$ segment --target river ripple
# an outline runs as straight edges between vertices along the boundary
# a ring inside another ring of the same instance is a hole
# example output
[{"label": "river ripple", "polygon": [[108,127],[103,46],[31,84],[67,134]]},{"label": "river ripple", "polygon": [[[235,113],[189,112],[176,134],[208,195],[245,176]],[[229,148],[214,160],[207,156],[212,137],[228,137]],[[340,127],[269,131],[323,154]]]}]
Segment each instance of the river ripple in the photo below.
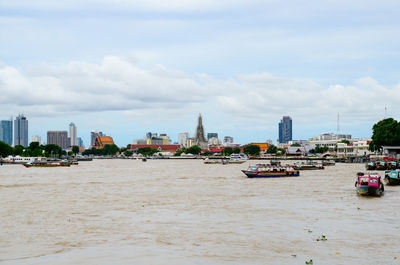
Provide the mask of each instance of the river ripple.
[{"label": "river ripple", "polygon": [[[149,160],[145,163],[139,160],[95,160],[67,168],[25,168],[19,165],[0,166],[0,264],[9,264],[303,264],[312,258],[315,264],[400,264],[400,186],[386,186],[385,195],[380,198],[357,197],[354,186],[356,172],[365,170],[363,164],[338,164],[321,171],[303,171],[298,178],[248,179],[239,171],[256,162],[252,160],[241,165],[205,165],[199,160]],[[315,241],[323,235],[327,237],[328,241]]]}]

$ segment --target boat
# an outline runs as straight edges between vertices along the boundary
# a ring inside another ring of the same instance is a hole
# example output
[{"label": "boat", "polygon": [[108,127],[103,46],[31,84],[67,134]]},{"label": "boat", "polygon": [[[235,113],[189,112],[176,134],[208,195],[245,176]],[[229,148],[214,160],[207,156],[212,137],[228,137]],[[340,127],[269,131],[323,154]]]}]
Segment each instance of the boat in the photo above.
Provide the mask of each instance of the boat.
[{"label": "boat", "polygon": [[376,169],[379,170],[386,170],[388,167],[386,163],[387,162],[381,161],[377,163]]},{"label": "boat", "polygon": [[281,162],[278,160],[270,160],[270,164],[274,166],[281,166]]},{"label": "boat", "polygon": [[292,167],[296,170],[323,170],[324,168],[325,167],[321,164],[316,164],[318,163],[308,161],[307,163],[302,163],[298,162],[293,165]]},{"label": "boat", "polygon": [[376,169],[376,165],[375,162],[369,162],[368,164],[367,162],[366,169],[369,170],[375,170]]},{"label": "boat", "polygon": [[71,164],[67,162],[62,161],[54,163],[52,162],[39,161],[36,161],[32,162],[25,163],[22,165],[28,168],[33,167],[69,167]]},{"label": "boat", "polygon": [[380,196],[383,194],[384,190],[384,186],[381,180],[381,176],[379,174],[375,173],[368,173],[364,174],[363,172],[359,172],[358,174],[357,172],[357,181],[355,182],[355,186],[358,194],[361,195]]},{"label": "boat", "polygon": [[335,166],[335,161],[333,160],[323,160],[322,162],[322,166]]},{"label": "boat", "polygon": [[226,165],[230,163],[230,160],[222,158],[223,159],[211,159],[207,158],[204,160],[204,164],[221,164]]},{"label": "boat", "polygon": [[41,161],[46,160],[46,158],[40,157],[23,157],[16,155],[18,156],[9,156],[5,158],[1,159],[1,163],[4,164],[21,164],[28,163],[36,161]]},{"label": "boat", "polygon": [[284,177],[296,177],[300,175],[300,171],[290,167],[276,166],[272,166],[268,164],[257,164],[252,166],[251,166],[246,170],[242,170],[243,173],[249,178],[263,178]]},{"label": "boat", "polygon": [[385,178],[386,184],[391,185],[400,185],[400,170],[388,170],[386,171],[385,172]]}]

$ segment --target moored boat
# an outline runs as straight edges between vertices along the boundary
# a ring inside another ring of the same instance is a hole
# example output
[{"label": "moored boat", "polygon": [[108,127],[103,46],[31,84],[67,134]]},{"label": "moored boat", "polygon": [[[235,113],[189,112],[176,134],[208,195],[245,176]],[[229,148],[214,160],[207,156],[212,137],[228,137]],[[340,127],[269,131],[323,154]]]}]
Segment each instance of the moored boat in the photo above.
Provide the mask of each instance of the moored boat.
[{"label": "moored boat", "polygon": [[322,166],[335,166],[335,161],[333,160],[323,160],[322,162]]},{"label": "moored boat", "polygon": [[57,163],[49,162],[44,162],[38,161],[40,162],[34,162],[24,163],[23,165],[28,168],[33,167],[69,167],[71,164],[67,162],[55,162]]},{"label": "moored boat", "polygon": [[384,186],[381,180],[381,176],[379,174],[373,173],[374,174],[369,173],[363,174],[365,173],[360,172],[358,173],[357,174],[357,179],[355,183],[355,186],[358,194],[361,195],[379,196],[383,194],[384,190]]},{"label": "moored boat", "polygon": [[376,165],[375,162],[370,162],[366,164],[366,169],[369,170],[375,170],[376,169]]},{"label": "moored boat", "polygon": [[273,166],[266,164],[258,164],[251,166],[246,170],[242,170],[243,173],[249,178],[262,178],[281,177],[295,177],[300,175],[300,174],[299,170],[296,170],[291,167]]},{"label": "moored boat", "polygon": [[321,164],[313,163],[310,162],[306,163],[302,163],[296,162],[292,167],[296,170],[323,170],[324,168],[325,167]]},{"label": "moored boat", "polygon": [[390,185],[400,185],[400,170],[388,170],[386,171],[385,172],[385,179],[387,184]]}]

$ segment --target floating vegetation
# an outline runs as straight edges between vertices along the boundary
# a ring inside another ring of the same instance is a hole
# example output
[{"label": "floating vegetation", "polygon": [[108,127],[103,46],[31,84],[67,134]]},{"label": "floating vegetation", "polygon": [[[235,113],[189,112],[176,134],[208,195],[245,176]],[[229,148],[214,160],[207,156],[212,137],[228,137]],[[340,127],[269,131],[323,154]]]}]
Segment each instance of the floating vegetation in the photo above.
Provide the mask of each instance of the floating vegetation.
[{"label": "floating vegetation", "polygon": [[325,235],[321,235],[321,237],[316,239],[316,241],[327,241],[327,239]]},{"label": "floating vegetation", "polygon": [[311,258],[309,261],[305,261],[305,264],[313,264],[313,260]]}]

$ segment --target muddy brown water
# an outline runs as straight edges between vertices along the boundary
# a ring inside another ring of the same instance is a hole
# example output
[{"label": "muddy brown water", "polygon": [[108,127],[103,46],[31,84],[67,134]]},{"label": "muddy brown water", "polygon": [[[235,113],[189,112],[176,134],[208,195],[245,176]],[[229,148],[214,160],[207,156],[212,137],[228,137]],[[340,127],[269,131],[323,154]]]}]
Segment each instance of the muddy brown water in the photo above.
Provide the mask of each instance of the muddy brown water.
[{"label": "muddy brown water", "polygon": [[[356,194],[354,186],[357,171],[364,171],[364,164],[337,164],[320,171],[302,171],[300,177],[265,179],[247,179],[240,170],[257,161],[250,161],[240,165],[206,165],[200,160],[115,160],[96,160],[65,168],[26,168],[20,165],[0,166],[0,264],[303,264],[311,259],[316,264],[400,264],[400,186],[386,186],[384,196],[376,198],[361,197]],[[326,241],[316,241],[323,236],[327,237]]]}]

